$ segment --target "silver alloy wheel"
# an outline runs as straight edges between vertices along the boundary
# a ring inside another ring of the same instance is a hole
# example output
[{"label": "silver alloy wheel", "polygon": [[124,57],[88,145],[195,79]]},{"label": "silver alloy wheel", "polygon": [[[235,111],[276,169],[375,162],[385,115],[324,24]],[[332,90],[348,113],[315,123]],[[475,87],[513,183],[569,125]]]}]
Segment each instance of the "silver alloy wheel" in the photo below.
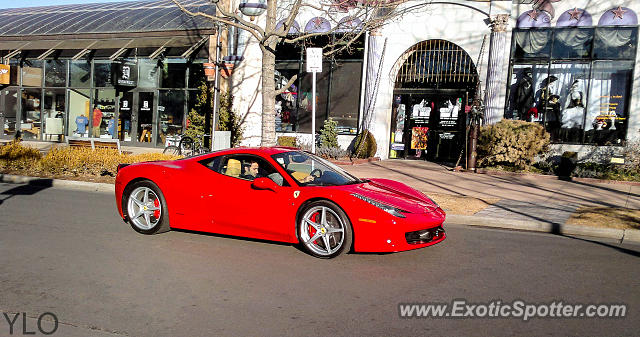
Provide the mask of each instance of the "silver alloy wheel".
[{"label": "silver alloy wheel", "polygon": [[151,189],[147,187],[137,187],[129,196],[127,206],[128,213],[131,221],[135,226],[142,230],[149,230],[155,227],[160,221],[162,214],[161,201],[155,192]]},{"label": "silver alloy wheel", "polygon": [[344,236],[345,226],[339,215],[329,207],[321,206],[316,206],[308,210],[301,219],[300,228],[300,238],[305,245],[313,252],[322,256],[328,256],[334,253],[340,249],[344,241]]}]

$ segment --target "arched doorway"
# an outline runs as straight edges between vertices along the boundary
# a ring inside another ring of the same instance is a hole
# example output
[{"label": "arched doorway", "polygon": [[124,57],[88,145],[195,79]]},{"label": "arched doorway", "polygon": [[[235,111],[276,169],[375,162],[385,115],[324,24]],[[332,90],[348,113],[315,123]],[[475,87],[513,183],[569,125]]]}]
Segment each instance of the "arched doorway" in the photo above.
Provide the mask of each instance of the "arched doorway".
[{"label": "arched doorway", "polygon": [[421,158],[441,162],[456,162],[465,144],[466,126],[466,111],[476,93],[478,82],[478,75],[475,64],[466,51],[457,45],[445,40],[436,39],[421,42],[409,48],[397,62],[398,69],[395,83],[391,124],[390,158]]}]

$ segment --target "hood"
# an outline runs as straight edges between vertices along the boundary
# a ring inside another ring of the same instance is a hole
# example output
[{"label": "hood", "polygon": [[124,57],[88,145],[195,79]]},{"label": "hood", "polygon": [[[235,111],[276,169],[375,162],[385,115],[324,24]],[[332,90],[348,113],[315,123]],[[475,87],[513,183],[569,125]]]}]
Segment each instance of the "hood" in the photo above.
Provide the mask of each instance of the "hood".
[{"label": "hood", "polygon": [[406,185],[395,181],[384,179],[371,179],[362,184],[351,185],[350,192],[359,194],[411,213],[429,213],[434,211],[439,207],[421,193]]}]

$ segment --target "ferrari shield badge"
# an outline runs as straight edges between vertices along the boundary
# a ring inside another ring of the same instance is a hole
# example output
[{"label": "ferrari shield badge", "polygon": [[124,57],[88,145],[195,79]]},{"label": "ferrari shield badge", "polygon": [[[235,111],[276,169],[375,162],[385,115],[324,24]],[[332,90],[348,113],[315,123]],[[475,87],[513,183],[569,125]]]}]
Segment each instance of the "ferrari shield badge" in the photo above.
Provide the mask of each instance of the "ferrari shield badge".
[{"label": "ferrari shield badge", "polygon": [[298,198],[300,194],[300,191],[294,191],[293,196],[295,197],[293,198]]}]

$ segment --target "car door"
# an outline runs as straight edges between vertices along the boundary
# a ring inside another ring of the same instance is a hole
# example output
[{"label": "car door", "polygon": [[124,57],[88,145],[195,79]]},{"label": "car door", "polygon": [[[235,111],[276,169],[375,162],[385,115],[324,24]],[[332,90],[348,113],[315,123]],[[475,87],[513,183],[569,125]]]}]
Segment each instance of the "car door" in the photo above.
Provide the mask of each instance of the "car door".
[{"label": "car door", "polygon": [[[210,213],[211,221],[216,232],[224,234],[280,241],[295,241],[295,212],[292,208],[293,189],[277,170],[266,160],[260,156],[248,154],[226,155],[220,162],[215,186],[210,187],[216,191],[212,195],[210,209],[214,208],[219,211]],[[267,189],[258,189],[253,186],[253,180],[260,177],[272,179],[276,184],[275,191]],[[258,176],[252,176],[250,170],[258,166]]]}]

